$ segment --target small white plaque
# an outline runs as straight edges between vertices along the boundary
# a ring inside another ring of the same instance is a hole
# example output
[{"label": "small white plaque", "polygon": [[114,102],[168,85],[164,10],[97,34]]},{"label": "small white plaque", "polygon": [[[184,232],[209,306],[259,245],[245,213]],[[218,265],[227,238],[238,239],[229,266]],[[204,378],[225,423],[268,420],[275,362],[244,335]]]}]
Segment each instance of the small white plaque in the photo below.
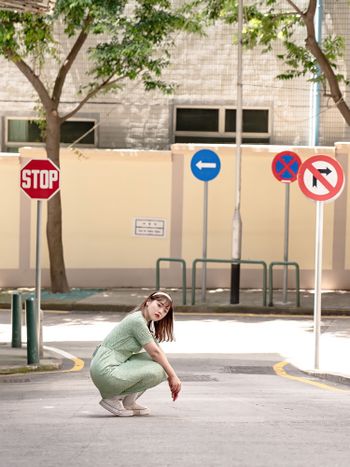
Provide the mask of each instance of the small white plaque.
[{"label": "small white plaque", "polygon": [[164,238],[165,238],[166,234],[166,220],[158,218],[134,218],[134,223],[133,234],[134,236]]}]

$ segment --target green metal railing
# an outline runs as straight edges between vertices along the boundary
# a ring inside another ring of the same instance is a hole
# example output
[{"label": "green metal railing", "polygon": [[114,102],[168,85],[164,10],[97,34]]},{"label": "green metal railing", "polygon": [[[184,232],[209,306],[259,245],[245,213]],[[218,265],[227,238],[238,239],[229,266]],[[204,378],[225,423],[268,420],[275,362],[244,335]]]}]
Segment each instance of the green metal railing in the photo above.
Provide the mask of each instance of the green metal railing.
[{"label": "green metal railing", "polygon": [[273,306],[273,267],[276,266],[293,266],[295,267],[296,275],[296,306],[300,308],[300,269],[298,263],[294,262],[282,261],[274,261],[276,262],[271,262],[269,266],[269,306]]},{"label": "green metal railing", "polygon": [[180,258],[158,258],[156,264],[156,290],[160,290],[160,263],[165,261],[168,262],[176,262],[181,263],[182,267],[182,287],[183,301],[183,305],[186,305],[186,261]]},{"label": "green metal railing", "polygon": [[197,263],[217,263],[240,264],[260,264],[263,268],[263,282],[262,286],[263,302],[263,306],[266,306],[267,298],[267,265],[264,261],[256,260],[245,260],[231,259],[227,260],[223,259],[218,259],[198,258],[193,261],[192,266],[192,305],[195,305],[195,299],[196,277],[196,267]]}]

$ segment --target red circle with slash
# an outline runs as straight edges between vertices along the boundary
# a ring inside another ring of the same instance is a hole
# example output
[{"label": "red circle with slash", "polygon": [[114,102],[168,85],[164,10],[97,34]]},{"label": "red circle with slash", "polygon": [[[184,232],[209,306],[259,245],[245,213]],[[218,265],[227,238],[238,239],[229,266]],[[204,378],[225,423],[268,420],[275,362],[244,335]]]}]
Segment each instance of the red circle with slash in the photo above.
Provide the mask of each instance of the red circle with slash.
[{"label": "red circle with slash", "polygon": [[336,199],[341,193],[344,187],[345,178],[342,167],[336,159],[326,155],[316,155],[307,159],[301,166],[298,175],[298,183],[300,188],[305,195],[310,198],[317,201],[330,201]]}]

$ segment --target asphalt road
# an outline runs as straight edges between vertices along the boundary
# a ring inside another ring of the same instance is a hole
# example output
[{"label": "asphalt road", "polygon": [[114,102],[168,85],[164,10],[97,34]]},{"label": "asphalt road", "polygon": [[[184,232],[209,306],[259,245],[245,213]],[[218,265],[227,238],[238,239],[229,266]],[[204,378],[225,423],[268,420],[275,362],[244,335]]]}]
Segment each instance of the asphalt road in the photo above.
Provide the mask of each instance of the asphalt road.
[{"label": "asphalt road", "polygon": [[[350,404],[350,388],[313,379],[289,365],[282,367],[289,341],[287,335],[295,336],[299,327],[309,326],[309,321],[280,320],[250,317],[177,317],[177,343],[165,345],[170,359],[183,381],[183,390],[177,402],[172,402],[166,383],[146,392],[141,400],[153,410],[149,417],[115,418],[98,405],[99,395],[89,379],[88,369],[90,356],[96,344],[122,316],[116,313],[82,314],[68,314],[49,313],[45,315],[44,330],[45,344],[65,351],[82,359],[86,365],[79,371],[0,377],[1,430],[0,441],[1,447],[0,466],[17,467],[31,465],[35,467],[80,466],[221,466],[259,466],[263,467],[278,466],[349,466]],[[73,363],[67,360],[65,370],[72,369]]]}]

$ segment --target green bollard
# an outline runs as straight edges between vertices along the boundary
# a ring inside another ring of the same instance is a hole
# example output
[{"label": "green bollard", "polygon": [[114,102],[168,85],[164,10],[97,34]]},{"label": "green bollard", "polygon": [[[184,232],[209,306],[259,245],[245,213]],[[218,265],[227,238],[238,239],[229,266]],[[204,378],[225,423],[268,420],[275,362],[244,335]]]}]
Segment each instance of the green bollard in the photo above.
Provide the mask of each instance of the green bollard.
[{"label": "green bollard", "polygon": [[22,316],[22,302],[20,293],[15,292],[12,296],[11,306],[12,326],[12,340],[11,345],[15,348],[21,348],[22,343],[21,338]]},{"label": "green bollard", "polygon": [[37,322],[37,318],[35,315],[34,302],[33,298],[28,298],[26,301],[26,309],[27,331],[27,364],[39,364],[39,348],[38,343],[37,328],[36,324]]}]

